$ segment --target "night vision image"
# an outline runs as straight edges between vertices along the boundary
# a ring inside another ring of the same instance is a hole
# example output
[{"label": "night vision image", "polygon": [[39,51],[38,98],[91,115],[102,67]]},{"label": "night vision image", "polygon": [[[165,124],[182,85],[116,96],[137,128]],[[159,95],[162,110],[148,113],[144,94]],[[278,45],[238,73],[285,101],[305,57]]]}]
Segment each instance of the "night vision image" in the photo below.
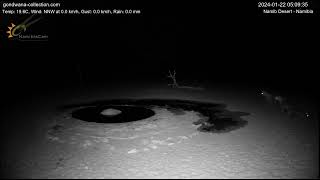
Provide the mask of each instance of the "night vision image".
[{"label": "night vision image", "polygon": [[135,2],[126,3],[96,2],[11,2],[2,1],[0,22],[1,88],[1,138],[0,177],[12,179],[20,178],[87,179],[203,179],[297,179],[302,178],[319,179],[319,115],[317,98],[319,91],[317,87],[318,82],[317,47],[315,43],[319,41],[319,5],[312,1],[290,2],[235,2],[163,4]]}]

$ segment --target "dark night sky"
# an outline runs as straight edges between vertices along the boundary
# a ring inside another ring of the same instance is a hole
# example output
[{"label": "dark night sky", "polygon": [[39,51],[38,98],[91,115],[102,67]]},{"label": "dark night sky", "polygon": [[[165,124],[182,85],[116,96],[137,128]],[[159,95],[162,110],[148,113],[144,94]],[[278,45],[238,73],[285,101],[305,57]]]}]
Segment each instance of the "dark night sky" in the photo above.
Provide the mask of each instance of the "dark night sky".
[{"label": "dark night sky", "polygon": [[[1,72],[2,82],[9,93],[18,88],[33,90],[63,86],[77,85],[79,78],[78,68],[80,65],[83,78],[88,83],[111,82],[130,82],[134,81],[147,82],[153,81],[166,83],[165,76],[169,68],[175,68],[178,72],[177,76],[186,81],[202,81],[236,83],[252,83],[258,86],[266,85],[291,89],[313,89],[316,84],[316,58],[317,50],[314,42],[319,42],[317,22],[319,15],[301,17],[293,16],[264,16],[259,14],[255,3],[242,3],[190,4],[157,4],[149,5],[140,3],[122,4],[99,4],[93,5],[88,2],[77,4],[77,7],[100,8],[130,8],[141,9],[143,14],[135,16],[65,16],[61,17],[53,16],[47,16],[32,28],[49,32],[49,42],[22,43],[18,42],[5,42],[8,48],[0,53],[11,54],[2,59]],[[4,20],[12,19],[13,17],[6,17]],[[19,20],[26,17],[14,17]],[[65,3],[65,6],[76,7]]]}]

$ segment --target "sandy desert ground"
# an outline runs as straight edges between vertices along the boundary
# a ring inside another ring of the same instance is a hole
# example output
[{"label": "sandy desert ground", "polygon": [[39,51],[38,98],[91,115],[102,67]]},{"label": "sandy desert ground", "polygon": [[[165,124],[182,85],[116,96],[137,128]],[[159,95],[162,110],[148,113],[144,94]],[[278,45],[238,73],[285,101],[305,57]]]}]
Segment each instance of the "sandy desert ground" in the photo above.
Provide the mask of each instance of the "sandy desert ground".
[{"label": "sandy desert ground", "polygon": [[[311,114],[310,119],[300,120],[290,119],[276,107],[266,103],[257,91],[248,89],[232,89],[212,87],[208,87],[204,90],[173,89],[163,85],[152,84],[137,86],[129,91],[126,87],[113,88],[103,87],[83,93],[72,90],[55,95],[40,97],[33,101],[27,101],[21,103],[21,107],[11,111],[6,117],[12,121],[19,122],[5,127],[11,133],[6,133],[2,162],[3,176],[13,178],[277,178],[317,178],[319,174],[319,139],[318,116],[315,105],[303,101],[305,107]],[[162,107],[154,108],[156,115],[145,120],[122,124],[109,124],[89,123],[73,119],[70,114],[71,110],[59,111],[57,107],[63,105],[112,98],[132,98],[141,99],[146,98],[195,100],[226,104],[229,110],[246,112],[251,114],[242,118],[249,122],[245,127],[226,133],[205,133],[197,131],[197,126],[191,123],[199,119],[199,114],[194,111],[185,111],[179,114]],[[56,122],[63,124],[60,133],[47,133]]]}]

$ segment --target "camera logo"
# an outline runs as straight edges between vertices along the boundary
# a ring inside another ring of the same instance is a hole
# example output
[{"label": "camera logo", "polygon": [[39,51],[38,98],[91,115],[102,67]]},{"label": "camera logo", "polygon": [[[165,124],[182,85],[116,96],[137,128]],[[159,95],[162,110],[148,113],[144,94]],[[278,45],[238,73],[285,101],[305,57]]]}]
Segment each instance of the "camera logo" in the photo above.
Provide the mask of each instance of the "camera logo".
[{"label": "camera logo", "polygon": [[12,24],[8,26],[8,31],[6,31],[9,40],[13,39],[23,41],[44,41],[48,40],[48,36],[47,35],[33,34],[26,34],[26,31],[28,27],[37,22],[42,18],[40,17],[38,18],[33,20],[31,19],[35,16],[33,15],[31,15],[31,16],[21,23],[17,25],[13,24],[15,23],[10,23]]}]

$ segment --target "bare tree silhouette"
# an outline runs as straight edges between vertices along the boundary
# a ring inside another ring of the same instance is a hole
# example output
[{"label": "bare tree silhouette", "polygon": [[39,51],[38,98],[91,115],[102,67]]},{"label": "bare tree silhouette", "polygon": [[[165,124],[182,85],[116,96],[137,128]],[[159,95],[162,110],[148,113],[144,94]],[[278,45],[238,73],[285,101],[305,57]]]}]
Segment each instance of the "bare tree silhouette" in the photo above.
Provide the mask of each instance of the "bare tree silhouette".
[{"label": "bare tree silhouette", "polygon": [[167,77],[171,78],[173,82],[173,83],[167,85],[172,87],[175,88],[180,88],[189,89],[197,90],[201,90],[205,89],[201,87],[185,86],[180,86],[177,81],[176,76],[176,72],[177,71],[173,70],[173,74],[169,69],[169,75]]},{"label": "bare tree silhouette", "polygon": [[167,77],[171,78],[173,82],[172,84],[167,84],[170,86],[174,87],[178,87],[179,86],[176,79],[176,72],[174,69],[173,73],[173,75],[169,69],[169,75]]}]

